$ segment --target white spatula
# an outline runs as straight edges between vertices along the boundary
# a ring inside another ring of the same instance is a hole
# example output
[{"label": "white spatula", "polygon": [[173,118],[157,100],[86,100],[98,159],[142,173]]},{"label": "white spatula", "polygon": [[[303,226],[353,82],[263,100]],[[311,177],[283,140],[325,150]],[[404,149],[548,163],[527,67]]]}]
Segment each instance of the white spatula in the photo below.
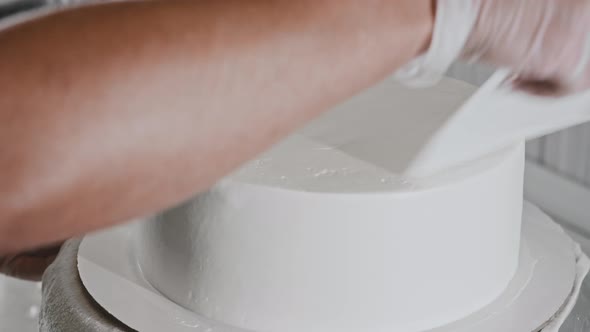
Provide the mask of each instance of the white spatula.
[{"label": "white spatula", "polygon": [[560,98],[534,96],[514,90],[502,85],[509,73],[499,71],[457,111],[439,127],[435,133],[417,151],[409,165],[405,170],[406,175],[418,177],[432,175],[444,170],[478,158],[516,142],[542,136],[570,126],[590,121],[590,92]]}]

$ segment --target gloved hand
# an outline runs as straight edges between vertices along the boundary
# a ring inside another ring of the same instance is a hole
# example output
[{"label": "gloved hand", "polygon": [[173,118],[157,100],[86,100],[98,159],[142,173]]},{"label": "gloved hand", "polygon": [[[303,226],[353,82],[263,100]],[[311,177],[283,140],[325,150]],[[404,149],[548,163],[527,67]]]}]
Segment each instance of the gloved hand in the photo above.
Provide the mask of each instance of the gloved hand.
[{"label": "gloved hand", "polygon": [[[515,75],[515,82],[518,87],[537,93],[572,93],[590,88],[590,1],[586,0],[477,0],[479,6],[477,19],[462,54],[464,58],[510,68]],[[438,3],[443,6],[445,2],[454,0],[443,0]]]},{"label": "gloved hand", "polygon": [[46,269],[55,259],[61,247],[61,244],[57,245],[22,253],[0,257],[0,273],[13,277],[31,281],[40,281],[43,274]]},{"label": "gloved hand", "polygon": [[513,82],[516,87],[536,94],[566,94],[590,89],[590,1],[586,0],[437,0],[435,29],[429,51],[424,55],[398,72],[398,78],[412,85],[430,85],[441,77],[455,60],[479,61],[510,69],[513,73]]}]

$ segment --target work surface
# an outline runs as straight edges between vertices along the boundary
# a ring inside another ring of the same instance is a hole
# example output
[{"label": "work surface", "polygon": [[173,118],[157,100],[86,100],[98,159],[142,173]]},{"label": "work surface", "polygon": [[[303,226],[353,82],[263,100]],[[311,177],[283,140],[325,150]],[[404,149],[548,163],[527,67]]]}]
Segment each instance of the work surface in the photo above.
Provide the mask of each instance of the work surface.
[{"label": "work surface", "polygon": [[13,332],[29,332],[38,331],[38,323],[37,323],[41,300],[41,289],[40,284],[22,281],[0,276],[0,331]]}]

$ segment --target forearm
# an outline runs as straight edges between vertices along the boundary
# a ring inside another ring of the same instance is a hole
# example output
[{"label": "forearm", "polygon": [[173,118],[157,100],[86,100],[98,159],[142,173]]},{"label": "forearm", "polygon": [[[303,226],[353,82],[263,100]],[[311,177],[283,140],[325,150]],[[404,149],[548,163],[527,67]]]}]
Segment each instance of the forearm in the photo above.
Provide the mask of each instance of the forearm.
[{"label": "forearm", "polygon": [[165,1],[118,3],[64,12],[0,33],[0,165],[1,173],[0,251],[15,250],[52,241],[120,222],[164,208],[202,190],[309,119],[385,76],[426,48],[432,26],[430,0],[369,0],[183,1]]}]

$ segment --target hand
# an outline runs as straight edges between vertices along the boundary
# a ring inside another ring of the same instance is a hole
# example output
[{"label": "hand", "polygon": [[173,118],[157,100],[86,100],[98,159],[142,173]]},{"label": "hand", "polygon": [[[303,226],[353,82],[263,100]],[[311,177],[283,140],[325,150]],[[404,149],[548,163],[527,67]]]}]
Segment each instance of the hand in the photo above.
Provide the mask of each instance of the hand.
[{"label": "hand", "polygon": [[25,280],[34,281],[40,281],[45,270],[55,259],[60,249],[62,244],[57,245],[22,253],[0,257],[0,273],[13,277]]},{"label": "hand", "polygon": [[407,84],[417,86],[426,86],[435,84],[446,72],[453,62],[459,58],[475,62],[480,61],[512,70],[512,82],[516,88],[537,94],[554,95],[573,93],[590,89],[590,1],[586,0],[437,0],[436,5],[436,22],[429,49],[425,54],[398,71],[397,77]]},{"label": "hand", "polygon": [[[517,87],[538,94],[566,94],[590,89],[590,1],[584,0],[475,0],[478,5],[478,15],[463,54],[465,58],[484,61],[492,64],[510,68],[514,73],[514,83]],[[449,0],[443,0],[441,5]]]}]

